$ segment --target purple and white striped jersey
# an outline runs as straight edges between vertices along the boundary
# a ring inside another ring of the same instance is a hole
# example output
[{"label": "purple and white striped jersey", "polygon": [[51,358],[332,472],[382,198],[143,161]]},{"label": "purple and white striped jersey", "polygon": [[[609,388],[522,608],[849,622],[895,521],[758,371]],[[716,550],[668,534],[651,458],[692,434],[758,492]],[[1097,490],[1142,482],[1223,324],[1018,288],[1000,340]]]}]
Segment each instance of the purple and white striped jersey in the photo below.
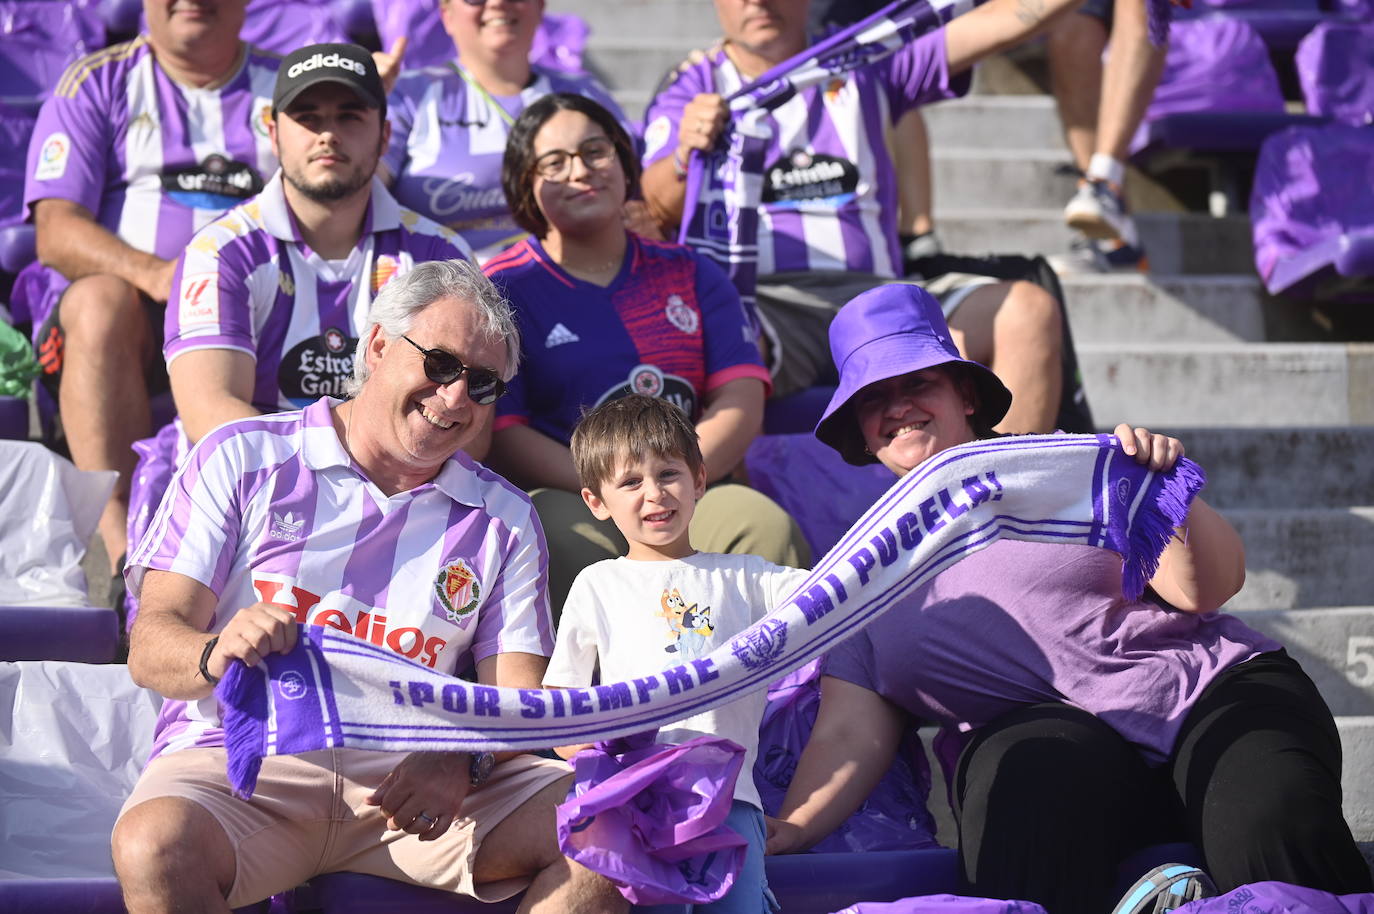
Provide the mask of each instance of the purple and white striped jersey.
[{"label": "purple and white striped jersey", "polygon": [[326,261],[304,243],[290,213],[278,171],[258,197],[230,211],[197,233],[178,261],[171,301],[166,311],[164,355],[169,366],[180,354],[200,349],[230,349],[245,352],[257,361],[252,405],[265,412],[304,406],[323,396],[342,396],[344,382],[352,375],[354,352],[374,297],[387,282],[427,260],[471,259],[471,249],[456,233],[398,205],[379,180],[374,179],[362,237],[345,262]]},{"label": "purple and white striped jersey", "polygon": [[277,165],[267,134],[278,57],[248,47],[240,68],[228,82],[215,89],[198,89],[176,83],[157,64],[146,35],[85,57],[69,67],[40,111],[30,144],[24,196],[27,219],[36,201],[54,197],[78,203],[93,214],[97,222],[131,246],[171,261],[194,233],[233,205],[256,195]]},{"label": "purple and white striped jersey", "polygon": [[[970,82],[967,74],[950,78],[943,28],[924,36],[877,63],[804,90],[763,118],[773,132],[766,154],[758,237],[758,272],[763,275],[786,271],[861,271],[889,277],[901,275],[897,233],[897,179],[885,138],[886,131],[904,112],[922,104],[964,94]],[[699,93],[730,95],[745,82],[720,45],[714,46],[701,60],[684,63],[664,84],[645,112],[645,166],[672,155],[678,144],[678,128],[685,106]]]},{"label": "purple and white striped jersey", "polygon": [[527,235],[511,218],[501,185],[501,164],[511,125],[530,103],[553,91],[585,95],[608,109],[633,137],[637,132],[607,91],[591,78],[533,67],[533,81],[517,96],[491,96],[470,80],[457,63],[408,72],[400,78],[388,99],[388,117],[393,128],[385,163],[394,177],[394,195],[404,205],[462,234],[473,246],[482,262]]},{"label": "purple and white striped jersey", "polygon": [[[340,442],[330,411],[339,402],[324,397],[304,409],[228,423],[203,438],[178,471],[146,535],[131,556],[127,576],[131,591],[138,594],[148,569],[184,574],[211,589],[218,600],[209,631],[218,633],[238,610],[261,600],[287,607],[304,623],[329,626],[356,635],[439,671],[454,673],[497,653],[520,652],[548,657],[554,644],[546,583],[547,549],[534,508],[523,492],[460,452],[448,460],[432,481],[387,498],[362,474]],[[166,700],[157,725],[152,756],[191,747],[222,745],[219,710],[213,697],[194,702]]]}]

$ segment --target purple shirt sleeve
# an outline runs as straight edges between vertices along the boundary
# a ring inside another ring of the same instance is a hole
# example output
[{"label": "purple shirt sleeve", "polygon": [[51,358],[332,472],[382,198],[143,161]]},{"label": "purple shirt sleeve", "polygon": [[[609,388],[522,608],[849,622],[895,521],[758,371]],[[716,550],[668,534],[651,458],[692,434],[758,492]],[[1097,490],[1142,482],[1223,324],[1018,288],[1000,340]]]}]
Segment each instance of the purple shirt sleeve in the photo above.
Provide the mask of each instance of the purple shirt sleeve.
[{"label": "purple shirt sleeve", "polygon": [[33,219],[32,208],[37,201],[48,198],[66,199],[85,207],[93,216],[98,215],[111,161],[113,138],[112,100],[100,98],[102,85],[96,75],[81,82],[75,93],[54,92],[42,105],[29,143],[24,195],[27,219]]},{"label": "purple shirt sleeve", "polygon": [[643,163],[646,167],[672,154],[678,144],[678,127],[687,104],[699,94],[715,92],[714,85],[704,78],[709,68],[703,63],[694,63],[689,60],[683,62],[676,73],[667,79],[647,107],[644,119],[644,150]]},{"label": "purple shirt sleeve", "polygon": [[261,261],[249,256],[249,241],[215,222],[199,232],[178,259],[172,285],[173,295],[164,317],[164,358],[169,364],[175,357],[188,350],[210,348],[239,350],[254,356],[253,308],[247,283],[248,273]]},{"label": "purple shirt sleeve", "polygon": [[835,647],[825,656],[820,671],[822,675],[835,677],[875,692],[879,691],[873,672],[876,668],[871,642],[865,632],[860,631]]},{"label": "purple shirt sleeve", "polygon": [[884,68],[883,80],[888,92],[893,122],[907,111],[928,103],[962,96],[968,92],[971,82],[971,68],[953,77],[949,72],[945,29],[941,28],[922,36],[878,65]]}]

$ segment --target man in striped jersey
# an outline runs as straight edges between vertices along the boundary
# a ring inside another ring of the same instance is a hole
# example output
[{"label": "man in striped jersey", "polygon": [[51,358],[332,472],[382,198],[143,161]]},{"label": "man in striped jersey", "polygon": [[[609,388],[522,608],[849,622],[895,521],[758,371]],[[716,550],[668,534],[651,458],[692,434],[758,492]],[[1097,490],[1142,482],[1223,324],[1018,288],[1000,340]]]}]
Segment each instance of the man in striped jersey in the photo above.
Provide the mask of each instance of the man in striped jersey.
[{"label": "man in striped jersey", "polygon": [[225,214],[195,235],[178,262],[166,319],[164,352],[173,391],[186,434],[192,443],[228,420],[307,405],[322,395],[341,396],[353,370],[354,352],[373,298],[386,284],[423,261],[471,258],[471,249],[457,234],[399,205],[373,173],[389,139],[385,92],[372,57],[357,45],[331,44],[305,47],[285,57],[278,76],[268,128],[281,168],[257,197]]},{"label": "man in striped jersey", "polygon": [[[884,135],[907,110],[967,92],[971,67],[980,59],[1023,40],[1082,0],[992,0],[919,39],[885,60],[804,90],[764,118],[773,131],[765,156],[759,224],[757,302],[769,345],[775,397],[817,383],[834,383],[826,328],[837,308],[862,290],[902,277],[898,237],[898,181]],[[809,0],[714,0],[724,39],[668,76],[645,113],[643,193],[650,208],[665,225],[682,220],[688,154],[713,148],[729,118],[723,97],[806,49]],[[1060,403],[1062,330],[1058,305],[1050,294],[1029,282],[999,283],[988,277],[950,272],[924,284],[940,301],[962,353],[992,368],[1015,394],[1015,405],[999,426],[1000,432],[1052,431]]]},{"label": "man in striped jersey", "polygon": [[170,292],[175,259],[194,232],[229,208],[259,192],[276,165],[267,131],[277,60],[239,41],[246,0],[145,1],[146,34],[83,58],[68,69],[41,110],[30,145],[24,200],[36,227],[43,293],[32,304],[45,383],[57,397],[72,458],[81,469],[118,469],[120,478],[98,526],[115,572],[125,550],[129,479],[134,463],[131,442],[150,434],[148,383],[166,390],[166,377],[157,358],[163,309]]},{"label": "man in striped jersey", "polygon": [[[355,355],[351,401],[321,397],[303,409],[235,421],[205,435],[180,468],[148,534],[130,556],[129,587],[143,600],[128,656],[131,677],[167,697],[155,733],[153,758],[125,805],[113,834],[113,855],[129,911],[228,910],[281,892],[319,873],[345,870],[385,876],[495,901],[525,890],[521,911],[621,913],[627,905],[610,883],[564,858],[557,845],[553,808],[565,798],[571,774],[562,762],[533,756],[337,749],[265,759],[251,801],[234,797],[228,785],[224,736],[213,687],[235,660],[252,665],[267,653],[291,650],[303,622],[335,627],[358,637],[357,650],[388,659],[400,655],[449,674],[474,666],[479,684],[537,688],[553,644],[547,589],[545,541],[532,505],[519,489],[458,452],[491,421],[492,407],[515,372],[520,342],[508,304],[470,261],[423,263],[388,285],[374,302]],[[481,714],[483,687],[472,687],[474,710]],[[413,692],[410,701],[441,700]]]}]

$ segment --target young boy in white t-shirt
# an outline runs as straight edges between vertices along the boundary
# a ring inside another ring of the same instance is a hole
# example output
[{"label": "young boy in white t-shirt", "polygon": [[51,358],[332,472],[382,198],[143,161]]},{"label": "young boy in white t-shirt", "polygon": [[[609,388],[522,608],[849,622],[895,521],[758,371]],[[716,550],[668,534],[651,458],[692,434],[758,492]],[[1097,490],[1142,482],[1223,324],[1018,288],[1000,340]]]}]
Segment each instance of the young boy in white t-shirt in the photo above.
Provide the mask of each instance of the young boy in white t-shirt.
[{"label": "young boy in white t-shirt", "polygon": [[[806,571],[778,566],[754,555],[697,553],[691,546],[688,528],[697,501],[705,492],[705,467],[693,425],[677,407],[660,398],[632,395],[605,403],[584,416],[572,435],[570,446],[586,503],[598,520],[612,519],[629,544],[628,556],[596,563],[581,571],[569,591],[544,683],[548,687],[588,687],[599,667],[601,682],[623,681],[707,655],[782,603],[808,575]],[[738,700],[659,729],[658,743],[679,744],[703,734],[727,738],[747,749],[726,824],[750,841],[745,864],[730,891],[719,901],[695,907],[696,912],[766,914],[774,909],[764,873],[765,821],[752,775],[766,693],[761,690],[742,695]],[[558,749],[567,758],[584,746],[571,746]]]}]

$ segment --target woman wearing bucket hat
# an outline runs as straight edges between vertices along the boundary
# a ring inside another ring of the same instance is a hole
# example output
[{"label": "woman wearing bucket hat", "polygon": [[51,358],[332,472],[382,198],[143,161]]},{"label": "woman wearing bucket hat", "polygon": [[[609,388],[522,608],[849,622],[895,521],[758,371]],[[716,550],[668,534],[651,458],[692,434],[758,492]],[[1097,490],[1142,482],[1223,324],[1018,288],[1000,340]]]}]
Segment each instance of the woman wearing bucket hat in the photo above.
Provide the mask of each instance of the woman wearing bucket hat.
[{"label": "woman wearing bucket hat", "polygon": [[[1149,847],[1169,842],[1192,841],[1221,889],[1270,878],[1340,893],[1371,891],[1370,873],[1341,814],[1340,742],[1331,714],[1311,681],[1278,644],[1217,610],[1244,582],[1244,556],[1238,534],[1214,510],[1195,498],[1186,523],[1166,550],[1150,584],[1155,598],[1131,602],[1123,598],[1120,556],[1098,547],[1001,540],[953,565],[902,598],[904,603],[839,646],[826,658],[818,719],[777,821],[770,824],[770,853],[800,851],[834,828],[860,804],[889,765],[910,716],[942,725],[935,747],[944,765],[958,827],[962,870],[968,894],[1036,900],[1054,914],[1098,914],[1111,909],[1118,870],[1144,869]],[[881,462],[900,477],[949,447],[989,436],[1012,398],[993,372],[958,355],[936,301],[920,288],[892,284],[862,294],[841,308],[829,331],[840,383],[815,433],[851,463]],[[1207,876],[1192,866],[1152,869],[1117,906],[1118,913],[1167,910],[1212,888]],[[1155,469],[1169,469],[1183,452],[1179,441],[1123,425],[1116,429],[1123,451]]]}]

